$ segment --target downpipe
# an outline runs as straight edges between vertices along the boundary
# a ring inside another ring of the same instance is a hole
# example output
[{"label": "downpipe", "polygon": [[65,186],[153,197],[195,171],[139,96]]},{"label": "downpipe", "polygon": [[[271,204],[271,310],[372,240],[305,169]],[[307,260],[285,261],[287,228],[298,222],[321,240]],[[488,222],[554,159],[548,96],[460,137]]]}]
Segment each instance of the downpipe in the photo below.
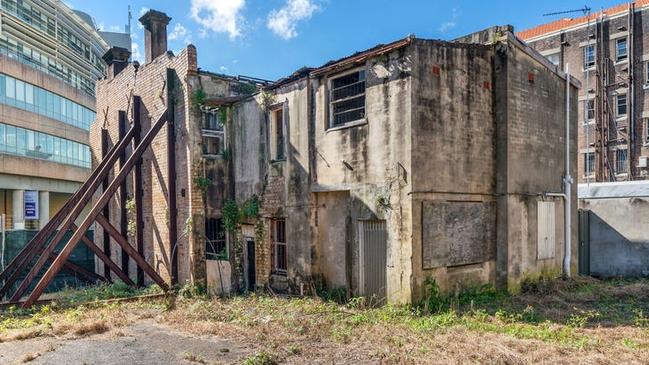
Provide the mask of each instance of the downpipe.
[{"label": "downpipe", "polygon": [[566,108],[565,112],[566,118],[566,124],[565,128],[566,132],[565,139],[566,148],[565,153],[565,162],[566,170],[563,179],[563,193],[543,193],[542,196],[557,197],[562,198],[564,202],[564,252],[562,270],[563,278],[571,278],[571,243],[572,233],[571,210],[571,199],[573,179],[570,174],[570,83],[569,64],[566,64]]}]

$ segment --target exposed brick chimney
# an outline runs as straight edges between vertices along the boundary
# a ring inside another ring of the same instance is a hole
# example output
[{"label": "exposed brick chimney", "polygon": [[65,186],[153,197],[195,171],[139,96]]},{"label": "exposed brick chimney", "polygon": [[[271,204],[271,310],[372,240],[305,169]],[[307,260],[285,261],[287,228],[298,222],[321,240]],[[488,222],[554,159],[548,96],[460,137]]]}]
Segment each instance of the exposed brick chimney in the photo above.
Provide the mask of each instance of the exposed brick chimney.
[{"label": "exposed brick chimney", "polygon": [[108,78],[111,79],[120,73],[128,64],[131,53],[128,49],[123,48],[119,47],[112,47],[104,54],[102,58],[106,62],[108,66],[107,73]]},{"label": "exposed brick chimney", "polygon": [[150,10],[139,19],[145,30],[145,63],[149,63],[162,54],[167,53],[167,26],[171,19],[165,13],[154,10]]}]

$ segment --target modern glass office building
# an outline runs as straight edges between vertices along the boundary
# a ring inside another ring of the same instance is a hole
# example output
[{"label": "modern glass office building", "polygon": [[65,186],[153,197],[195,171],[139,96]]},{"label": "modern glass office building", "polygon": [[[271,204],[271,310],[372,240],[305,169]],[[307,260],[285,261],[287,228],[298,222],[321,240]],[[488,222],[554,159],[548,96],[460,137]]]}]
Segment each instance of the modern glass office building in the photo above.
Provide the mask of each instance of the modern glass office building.
[{"label": "modern glass office building", "polygon": [[126,33],[108,33],[99,31],[88,14],[71,9],[62,0],[0,0],[0,212],[4,217],[4,232],[37,230],[47,222],[90,174],[91,159],[89,145],[89,127],[96,118],[95,103],[95,81],[105,75],[105,64],[102,57],[111,46],[130,47],[130,35]]}]

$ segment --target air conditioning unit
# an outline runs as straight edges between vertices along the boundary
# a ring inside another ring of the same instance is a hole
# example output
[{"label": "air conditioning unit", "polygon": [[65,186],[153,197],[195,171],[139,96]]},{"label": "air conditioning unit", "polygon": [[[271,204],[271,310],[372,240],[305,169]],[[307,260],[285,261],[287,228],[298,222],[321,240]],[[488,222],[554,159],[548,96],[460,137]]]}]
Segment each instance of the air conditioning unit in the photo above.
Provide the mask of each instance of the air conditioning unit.
[{"label": "air conditioning unit", "polygon": [[649,157],[645,156],[640,156],[639,158],[638,167],[641,168],[646,168],[648,167],[648,163]]}]

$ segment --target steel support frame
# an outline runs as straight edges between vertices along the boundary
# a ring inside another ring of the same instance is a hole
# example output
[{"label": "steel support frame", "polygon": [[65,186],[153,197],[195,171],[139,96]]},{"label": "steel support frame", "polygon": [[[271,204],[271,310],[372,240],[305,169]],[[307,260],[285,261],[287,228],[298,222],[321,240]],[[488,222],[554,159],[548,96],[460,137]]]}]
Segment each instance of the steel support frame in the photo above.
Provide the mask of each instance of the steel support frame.
[{"label": "steel support frame", "polygon": [[[108,187],[94,205],[91,210],[70,239],[64,246],[52,264],[23,304],[24,308],[32,306],[61,269],[71,253],[85,235],[85,232],[95,220],[106,229],[113,238],[127,253],[131,254],[133,259],[150,275],[151,279],[165,291],[170,288],[164,281],[130,245],[100,213],[126,178],[159,131],[167,121],[168,112],[164,112],[152,127],[125,163]],[[90,194],[85,194],[81,201],[75,207],[72,215],[67,218],[65,223],[78,217],[81,209],[77,212],[79,206],[83,207],[88,201],[84,201],[87,195],[92,197],[92,192],[96,191],[96,185]],[[117,153],[111,156],[112,166],[118,154],[122,152],[123,148],[118,148]],[[132,128],[127,135],[133,136]],[[19,301],[20,295],[17,300],[13,297],[11,301]],[[119,142],[120,147],[126,139]],[[103,179],[103,171],[99,175]],[[67,228],[73,223],[71,221]],[[43,266],[41,264],[38,270]]]}]

